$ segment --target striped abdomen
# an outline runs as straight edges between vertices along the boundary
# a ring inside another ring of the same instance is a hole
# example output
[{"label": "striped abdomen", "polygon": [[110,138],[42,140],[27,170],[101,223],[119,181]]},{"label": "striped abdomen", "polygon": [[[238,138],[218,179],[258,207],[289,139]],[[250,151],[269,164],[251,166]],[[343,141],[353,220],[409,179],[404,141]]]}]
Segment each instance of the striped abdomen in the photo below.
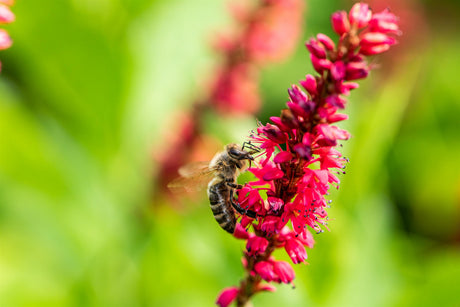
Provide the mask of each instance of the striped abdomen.
[{"label": "striped abdomen", "polygon": [[208,187],[208,195],[210,203],[210,206],[216,220],[223,229],[232,234],[234,233],[235,228],[237,220],[231,203],[231,188],[223,181],[218,182],[212,181]]}]

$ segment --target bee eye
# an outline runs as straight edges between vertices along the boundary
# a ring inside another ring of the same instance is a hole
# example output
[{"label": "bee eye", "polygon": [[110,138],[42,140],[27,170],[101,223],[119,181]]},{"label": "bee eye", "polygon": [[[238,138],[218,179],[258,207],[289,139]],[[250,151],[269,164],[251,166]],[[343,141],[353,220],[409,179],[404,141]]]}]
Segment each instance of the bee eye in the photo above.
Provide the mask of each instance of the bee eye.
[{"label": "bee eye", "polygon": [[233,148],[228,151],[229,155],[235,158],[239,157],[241,155],[241,151],[240,151],[236,149]]}]

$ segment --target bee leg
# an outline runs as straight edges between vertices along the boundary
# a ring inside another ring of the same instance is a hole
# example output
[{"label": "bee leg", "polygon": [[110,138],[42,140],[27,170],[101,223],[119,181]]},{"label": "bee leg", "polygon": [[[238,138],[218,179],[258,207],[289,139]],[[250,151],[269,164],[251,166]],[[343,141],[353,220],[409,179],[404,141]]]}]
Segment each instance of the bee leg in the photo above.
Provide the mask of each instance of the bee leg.
[{"label": "bee leg", "polygon": [[231,187],[235,189],[242,189],[243,187],[243,185],[237,184],[231,182],[227,182],[226,184]]},{"label": "bee leg", "polygon": [[236,211],[242,215],[248,216],[248,217],[252,218],[256,218],[256,214],[254,211],[250,210],[244,209],[239,205],[234,202],[233,197],[233,190],[231,190],[230,195],[230,200],[233,207]]}]

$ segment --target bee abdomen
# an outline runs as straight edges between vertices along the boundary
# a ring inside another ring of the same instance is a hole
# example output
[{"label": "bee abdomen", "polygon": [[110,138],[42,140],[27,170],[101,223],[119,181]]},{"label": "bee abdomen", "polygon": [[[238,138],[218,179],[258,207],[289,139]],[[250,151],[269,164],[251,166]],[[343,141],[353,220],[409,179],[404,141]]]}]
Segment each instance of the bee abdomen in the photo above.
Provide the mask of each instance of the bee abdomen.
[{"label": "bee abdomen", "polygon": [[230,190],[226,184],[220,181],[219,183],[209,186],[208,193],[210,204],[210,206],[216,220],[222,228],[233,235],[235,229],[236,223],[236,219],[235,214],[232,208],[230,198]]}]

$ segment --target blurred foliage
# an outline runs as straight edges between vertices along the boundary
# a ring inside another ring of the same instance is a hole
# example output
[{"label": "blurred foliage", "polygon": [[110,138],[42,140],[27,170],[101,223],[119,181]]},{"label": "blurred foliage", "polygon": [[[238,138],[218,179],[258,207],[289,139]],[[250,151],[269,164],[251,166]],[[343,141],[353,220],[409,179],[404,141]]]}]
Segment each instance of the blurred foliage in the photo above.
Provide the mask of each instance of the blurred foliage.
[{"label": "blurred foliage", "polygon": [[[216,59],[207,45],[214,32],[232,25],[224,1],[73,0],[19,1],[13,9],[17,16],[16,22],[7,26],[15,45],[0,54],[3,70],[0,76],[0,306],[211,306],[221,288],[237,283],[243,273],[240,262],[242,244],[218,229],[204,198],[197,198],[185,204],[151,201],[152,174],[155,167],[151,153],[165,145],[164,132],[174,133],[174,113],[179,109],[187,109]],[[281,285],[276,294],[260,294],[254,300],[254,306],[459,306],[458,285],[460,273],[460,139],[458,135],[460,96],[457,73],[460,69],[458,30],[454,23],[460,16],[459,10],[445,11],[426,0],[431,36],[424,46],[410,46],[399,65],[373,73],[351,97],[347,127],[354,136],[342,149],[350,160],[339,191],[332,193],[330,232],[315,236],[317,244],[309,253],[310,266],[296,266],[296,290]],[[262,87],[266,106],[258,117],[263,121],[278,113],[287,98],[286,88],[312,70],[301,43],[291,60],[264,70]],[[254,126],[254,118],[222,118],[211,115],[207,116],[207,130],[223,142],[240,141]],[[339,1],[308,1],[304,38],[328,30],[329,13],[349,6]],[[455,1],[442,1],[456,9]]]}]

